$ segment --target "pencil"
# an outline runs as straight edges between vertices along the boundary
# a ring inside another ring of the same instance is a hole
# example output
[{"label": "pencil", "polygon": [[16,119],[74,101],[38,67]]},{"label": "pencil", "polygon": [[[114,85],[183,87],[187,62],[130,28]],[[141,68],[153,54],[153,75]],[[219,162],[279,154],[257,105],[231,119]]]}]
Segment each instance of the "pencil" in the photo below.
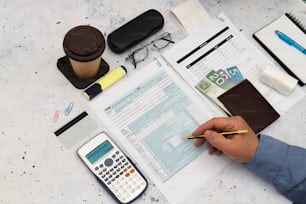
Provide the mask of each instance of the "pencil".
[{"label": "pencil", "polygon": [[[219,134],[226,136],[227,135],[241,134],[245,134],[248,133],[248,130],[246,129],[242,130],[240,130],[225,132],[220,132]],[[189,135],[191,136],[186,136],[183,138],[188,139],[204,138],[206,136],[204,135],[195,136]]]}]

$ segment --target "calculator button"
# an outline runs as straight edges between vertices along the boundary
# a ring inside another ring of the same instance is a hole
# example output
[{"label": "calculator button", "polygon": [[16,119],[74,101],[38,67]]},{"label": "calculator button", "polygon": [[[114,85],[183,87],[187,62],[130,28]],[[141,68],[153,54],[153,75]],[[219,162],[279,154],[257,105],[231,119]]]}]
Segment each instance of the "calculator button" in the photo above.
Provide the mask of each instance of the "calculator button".
[{"label": "calculator button", "polygon": [[114,153],[118,154],[121,152],[117,151]]},{"label": "calculator button", "polygon": [[97,165],[95,168],[96,171],[100,169],[99,168]]},{"label": "calculator button", "polygon": [[115,158],[116,157],[115,153],[113,156],[112,154],[112,158]]},{"label": "calculator button", "polygon": [[128,173],[126,173],[125,176],[128,177],[131,175]]},{"label": "calculator button", "polygon": [[100,164],[99,167],[102,168],[103,168],[103,164]]},{"label": "calculator button", "polygon": [[110,158],[109,158],[105,160],[104,164],[107,166],[111,166],[113,164],[113,160]]}]

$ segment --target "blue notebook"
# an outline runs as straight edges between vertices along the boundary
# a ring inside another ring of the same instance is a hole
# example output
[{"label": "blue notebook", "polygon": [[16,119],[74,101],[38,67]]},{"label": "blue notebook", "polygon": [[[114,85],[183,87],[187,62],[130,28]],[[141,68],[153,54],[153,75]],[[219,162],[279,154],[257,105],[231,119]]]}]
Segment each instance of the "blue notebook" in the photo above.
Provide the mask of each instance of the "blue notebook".
[{"label": "blue notebook", "polygon": [[[306,30],[304,26],[293,15],[286,13],[275,20],[258,31],[253,34],[253,36],[274,59],[292,76],[298,80],[301,86],[305,85],[306,81]],[[278,36],[281,31],[282,36]],[[289,40],[283,39],[289,37]],[[284,34],[288,37],[283,37]],[[295,44],[292,44],[293,40]]]}]

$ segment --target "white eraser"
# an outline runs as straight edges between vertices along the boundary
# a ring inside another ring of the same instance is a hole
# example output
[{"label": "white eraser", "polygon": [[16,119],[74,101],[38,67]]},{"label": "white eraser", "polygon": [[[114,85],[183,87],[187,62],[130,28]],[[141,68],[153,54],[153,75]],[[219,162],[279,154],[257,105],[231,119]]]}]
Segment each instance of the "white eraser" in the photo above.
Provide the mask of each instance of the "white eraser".
[{"label": "white eraser", "polygon": [[262,82],[273,88],[282,94],[287,95],[294,89],[297,84],[298,80],[292,77],[283,71],[274,67],[270,65],[267,65],[261,74],[260,78],[259,78],[261,82]]}]

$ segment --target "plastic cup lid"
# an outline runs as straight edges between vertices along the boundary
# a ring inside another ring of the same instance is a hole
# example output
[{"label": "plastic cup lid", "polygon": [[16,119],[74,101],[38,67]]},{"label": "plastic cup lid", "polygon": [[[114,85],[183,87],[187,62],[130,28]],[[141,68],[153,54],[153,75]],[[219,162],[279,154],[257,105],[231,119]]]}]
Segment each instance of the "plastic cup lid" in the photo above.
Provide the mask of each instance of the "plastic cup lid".
[{"label": "plastic cup lid", "polygon": [[81,62],[86,62],[91,61],[101,56],[105,48],[105,41],[104,37],[101,32],[97,29],[91,26],[85,25],[81,25],[83,26],[79,26],[75,27],[68,31],[64,38],[63,45],[64,51],[68,57]]}]

